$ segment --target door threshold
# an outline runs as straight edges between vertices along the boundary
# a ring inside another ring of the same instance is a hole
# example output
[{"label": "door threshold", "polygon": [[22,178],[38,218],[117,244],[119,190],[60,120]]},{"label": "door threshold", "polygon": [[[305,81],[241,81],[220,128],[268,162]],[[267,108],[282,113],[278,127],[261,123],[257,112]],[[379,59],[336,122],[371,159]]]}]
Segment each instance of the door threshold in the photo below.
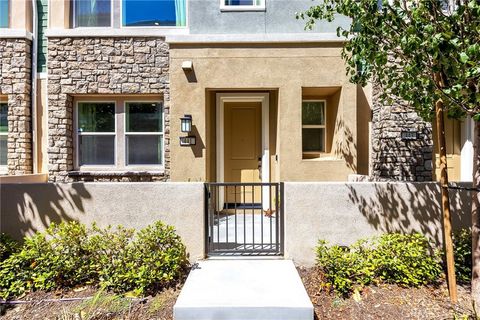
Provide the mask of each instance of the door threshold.
[{"label": "door threshold", "polygon": [[236,209],[240,210],[247,209],[262,209],[262,203],[236,203],[226,202],[224,205],[224,209]]}]

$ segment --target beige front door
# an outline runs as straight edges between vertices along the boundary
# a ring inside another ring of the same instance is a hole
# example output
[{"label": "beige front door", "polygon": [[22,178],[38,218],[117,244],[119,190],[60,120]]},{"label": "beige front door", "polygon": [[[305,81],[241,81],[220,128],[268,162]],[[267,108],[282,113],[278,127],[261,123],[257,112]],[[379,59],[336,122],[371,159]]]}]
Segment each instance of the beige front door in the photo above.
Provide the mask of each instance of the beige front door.
[{"label": "beige front door", "polygon": [[[224,170],[225,182],[261,182],[260,171],[259,164],[260,164],[262,144],[261,117],[262,106],[261,102],[226,102],[224,112],[225,116],[224,121]],[[258,186],[253,188],[247,187],[241,191],[241,188],[228,188],[226,199],[226,203],[261,203],[261,187]]]}]

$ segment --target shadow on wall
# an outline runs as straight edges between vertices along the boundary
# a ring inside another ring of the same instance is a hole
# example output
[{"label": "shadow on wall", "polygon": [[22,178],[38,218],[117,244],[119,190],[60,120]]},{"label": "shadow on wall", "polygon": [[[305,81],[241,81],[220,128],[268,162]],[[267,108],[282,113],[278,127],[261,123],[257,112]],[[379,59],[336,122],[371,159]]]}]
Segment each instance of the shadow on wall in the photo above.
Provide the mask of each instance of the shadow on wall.
[{"label": "shadow on wall", "polygon": [[196,144],[190,147],[196,159],[197,158],[202,158],[203,156],[203,150],[205,149],[205,145],[197,128],[195,125],[192,125],[192,130],[189,135],[195,136],[196,138]]},{"label": "shadow on wall", "polygon": [[69,184],[67,189],[57,184],[42,184],[42,192],[38,192],[39,184],[6,184],[0,185],[0,231],[6,233],[19,240],[25,236],[46,228],[53,222],[57,223],[74,219],[70,216],[66,212],[75,212],[81,214],[85,214],[84,205],[84,201],[91,198],[91,194],[86,190],[83,183],[77,183]]},{"label": "shadow on wall", "polygon": [[[436,245],[440,246],[443,242],[443,225],[440,196],[440,188],[438,184],[431,183],[417,184],[412,184],[406,183],[399,193],[398,183],[396,188],[394,184],[384,183],[375,184],[375,197],[367,197],[362,195],[355,189],[355,185],[347,185],[349,192],[349,199],[355,204],[366,219],[368,223],[378,231],[385,233],[397,232],[404,233],[420,232],[432,240]],[[450,195],[453,229],[457,229],[470,226],[469,202],[470,192],[451,192]]]},{"label": "shadow on wall", "polygon": [[335,142],[335,148],[334,152],[335,156],[343,158],[345,161],[347,166],[352,172],[357,173],[357,155],[356,157],[357,149],[357,145],[354,140],[353,134],[350,128],[346,125],[342,119],[336,121],[335,126],[335,135],[337,138]]},{"label": "shadow on wall", "polygon": [[367,87],[363,88],[359,85],[357,85],[357,131],[356,129],[357,137],[357,174],[368,175],[369,173],[369,159],[370,131],[369,124],[371,121],[371,116],[372,112],[370,103],[367,95],[371,96],[370,88]]}]

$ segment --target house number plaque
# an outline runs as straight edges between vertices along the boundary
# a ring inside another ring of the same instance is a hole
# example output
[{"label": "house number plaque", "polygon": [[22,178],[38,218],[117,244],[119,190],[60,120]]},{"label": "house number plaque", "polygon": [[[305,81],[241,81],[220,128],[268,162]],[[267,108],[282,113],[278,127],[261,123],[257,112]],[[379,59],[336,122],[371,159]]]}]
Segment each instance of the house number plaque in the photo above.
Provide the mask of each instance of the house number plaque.
[{"label": "house number plaque", "polygon": [[401,139],[404,140],[417,140],[418,138],[418,132],[416,131],[402,131],[401,134]]}]

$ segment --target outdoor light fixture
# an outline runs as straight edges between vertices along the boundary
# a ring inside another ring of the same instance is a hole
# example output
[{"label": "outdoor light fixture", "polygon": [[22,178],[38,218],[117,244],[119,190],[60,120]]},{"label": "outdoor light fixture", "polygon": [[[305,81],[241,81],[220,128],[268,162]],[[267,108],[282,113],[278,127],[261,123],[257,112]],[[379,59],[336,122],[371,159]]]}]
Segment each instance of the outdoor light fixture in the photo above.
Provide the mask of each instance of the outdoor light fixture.
[{"label": "outdoor light fixture", "polygon": [[[188,133],[192,132],[192,116],[188,114],[185,114],[184,116],[180,118],[181,120],[181,132]],[[196,136],[189,135],[189,136],[180,137],[180,146],[192,146],[196,144]]]},{"label": "outdoor light fixture", "polygon": [[185,117],[180,118],[181,120],[181,132],[183,132],[187,133],[191,132],[192,128],[192,116],[187,114],[183,116]]},{"label": "outdoor light fixture", "polygon": [[194,136],[186,136],[184,137],[180,137],[180,146],[192,146],[196,144],[196,137]]}]

